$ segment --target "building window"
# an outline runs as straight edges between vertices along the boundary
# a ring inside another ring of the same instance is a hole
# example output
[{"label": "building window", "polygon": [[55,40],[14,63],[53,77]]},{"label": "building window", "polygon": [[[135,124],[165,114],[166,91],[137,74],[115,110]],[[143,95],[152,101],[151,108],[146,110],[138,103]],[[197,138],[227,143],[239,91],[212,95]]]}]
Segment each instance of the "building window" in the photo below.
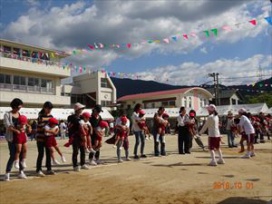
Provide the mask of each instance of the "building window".
[{"label": "building window", "polygon": [[39,79],[37,78],[28,78],[28,86],[40,86],[39,81]]},{"label": "building window", "polygon": [[110,86],[109,86],[107,78],[101,78],[101,87],[108,88],[110,88]]},{"label": "building window", "polygon": [[101,100],[101,105],[102,107],[106,107],[110,105],[111,104],[113,103],[111,101],[107,101]]},{"label": "building window", "polygon": [[3,49],[4,53],[11,53],[11,47],[5,46],[3,46]]},{"label": "building window", "polygon": [[11,76],[9,75],[4,74],[0,74],[0,83],[5,84],[11,84]]},{"label": "building window", "polygon": [[187,105],[187,99],[188,98],[184,97],[184,106],[186,109]]},{"label": "building window", "polygon": [[22,50],[22,56],[25,57],[30,57],[30,52],[27,50]]},{"label": "building window", "polygon": [[189,101],[188,105],[190,105],[187,107],[192,108],[192,97],[189,97]]},{"label": "building window", "polygon": [[173,100],[169,101],[165,101],[161,102],[161,104],[162,106],[167,108],[168,107],[175,107],[175,101]]},{"label": "building window", "polygon": [[48,92],[48,91],[52,92],[53,85],[53,81],[52,80],[42,79],[41,80],[41,91],[44,92]]}]

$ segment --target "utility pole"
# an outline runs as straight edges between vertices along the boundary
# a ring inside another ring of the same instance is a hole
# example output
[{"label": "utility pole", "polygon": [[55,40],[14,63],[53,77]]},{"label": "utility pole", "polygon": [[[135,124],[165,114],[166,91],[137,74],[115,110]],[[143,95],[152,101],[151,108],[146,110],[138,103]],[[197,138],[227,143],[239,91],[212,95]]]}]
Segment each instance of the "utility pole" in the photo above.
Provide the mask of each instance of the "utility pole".
[{"label": "utility pole", "polygon": [[219,99],[219,95],[218,88],[219,90],[218,84],[219,86],[218,77],[219,73],[212,73],[208,74],[208,76],[213,77],[214,85],[214,91],[215,101],[215,105],[219,105],[220,101]]}]

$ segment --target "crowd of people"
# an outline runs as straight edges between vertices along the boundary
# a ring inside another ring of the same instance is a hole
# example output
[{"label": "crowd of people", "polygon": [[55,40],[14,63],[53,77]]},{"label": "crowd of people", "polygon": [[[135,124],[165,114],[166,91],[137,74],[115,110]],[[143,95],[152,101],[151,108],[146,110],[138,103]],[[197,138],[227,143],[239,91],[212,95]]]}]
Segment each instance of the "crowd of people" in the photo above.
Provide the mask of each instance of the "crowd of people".
[{"label": "crowd of people", "polygon": [[[80,103],[74,104],[74,113],[67,117],[67,124],[63,121],[58,121],[51,113],[54,105],[48,101],[44,103],[42,108],[37,117],[37,123],[30,125],[26,116],[19,114],[24,102],[18,98],[14,98],[10,104],[12,110],[4,115],[4,124],[6,128],[6,132],[5,137],[7,141],[10,155],[6,167],[5,181],[9,181],[11,171],[13,166],[20,171],[17,178],[26,179],[27,177],[23,170],[27,167],[27,134],[32,133],[35,138],[37,146],[36,174],[40,177],[47,175],[54,175],[55,173],[52,169],[52,164],[59,165],[60,163],[56,158],[55,151],[59,154],[60,158],[63,163],[67,162],[57,143],[56,138],[59,134],[62,139],[66,139],[66,134],[68,134],[68,139],[64,146],[67,147],[72,147],[72,164],[74,172],[83,169],[89,169],[89,165],[97,165],[103,163],[100,159],[100,152],[103,145],[103,139],[105,132],[109,127],[108,123],[101,118],[100,113],[103,112],[101,105],[95,105],[92,110],[91,114],[84,110],[86,106]],[[106,140],[105,142],[112,145],[116,149],[117,161],[119,163],[123,162],[121,154],[123,148],[125,151],[125,160],[130,162],[129,151],[129,137],[131,130],[135,137],[135,142],[133,150],[133,159],[137,160],[141,158],[146,158],[145,149],[145,143],[147,139],[153,140],[154,148],[154,156],[166,156],[166,130],[169,126],[169,116],[165,111],[165,107],[159,107],[153,118],[153,124],[152,128],[148,128],[142,104],[136,104],[130,121],[126,112],[121,110],[118,117],[115,121],[114,135]],[[208,130],[208,147],[211,157],[210,166],[215,166],[225,163],[220,145],[222,143],[219,118],[215,105],[211,104],[207,108],[209,115],[203,126],[199,128],[199,123],[197,119],[196,112],[192,109],[187,115],[185,107],[180,107],[179,115],[177,116],[178,148],[178,154],[191,154],[193,139],[195,139],[198,145],[204,149],[204,146],[201,140],[201,135]],[[243,158],[249,158],[255,156],[254,147],[260,135],[260,142],[264,141],[264,134],[268,135],[268,139],[270,139],[272,120],[270,115],[265,116],[261,113],[259,117],[252,116],[243,109],[239,109],[239,114],[235,118],[230,111],[225,125],[228,137],[228,144],[229,148],[236,147],[235,138],[238,134],[242,136],[240,142],[241,148],[240,152],[245,152],[244,143],[246,140],[247,150]],[[45,153],[45,161],[46,173],[42,169],[42,163]],[[217,161],[215,155],[217,151],[219,158]],[[78,154],[81,159],[78,161]],[[86,156],[89,158],[86,163]]]}]

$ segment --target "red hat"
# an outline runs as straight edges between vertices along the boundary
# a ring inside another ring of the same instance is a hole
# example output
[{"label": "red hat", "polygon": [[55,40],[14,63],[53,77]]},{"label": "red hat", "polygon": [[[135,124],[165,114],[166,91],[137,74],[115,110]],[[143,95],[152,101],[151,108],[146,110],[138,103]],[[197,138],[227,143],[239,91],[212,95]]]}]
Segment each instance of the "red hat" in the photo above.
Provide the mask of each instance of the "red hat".
[{"label": "red hat", "polygon": [[139,112],[139,114],[144,115],[146,114],[144,110],[141,109]]},{"label": "red hat", "polygon": [[190,112],[192,113],[189,113],[190,118],[191,117],[195,117],[195,113],[194,112]]},{"label": "red hat", "polygon": [[50,118],[48,122],[50,123],[48,124],[56,124],[56,126],[59,122],[56,118],[52,117],[53,118]]},{"label": "red hat", "polygon": [[20,115],[18,119],[18,123],[24,125],[26,125],[28,121],[27,117],[24,115]]},{"label": "red hat", "polygon": [[108,123],[105,121],[101,120],[99,123],[99,126],[102,128],[107,128],[108,127]]},{"label": "red hat", "polygon": [[165,118],[169,118],[169,115],[167,113],[163,113],[162,117]]},{"label": "red hat", "polygon": [[82,117],[89,118],[91,117],[91,114],[88,112],[84,112],[83,114],[82,112]]},{"label": "red hat", "polygon": [[121,117],[121,122],[123,123],[127,123],[127,119],[128,120],[126,116],[122,116],[124,117]]}]

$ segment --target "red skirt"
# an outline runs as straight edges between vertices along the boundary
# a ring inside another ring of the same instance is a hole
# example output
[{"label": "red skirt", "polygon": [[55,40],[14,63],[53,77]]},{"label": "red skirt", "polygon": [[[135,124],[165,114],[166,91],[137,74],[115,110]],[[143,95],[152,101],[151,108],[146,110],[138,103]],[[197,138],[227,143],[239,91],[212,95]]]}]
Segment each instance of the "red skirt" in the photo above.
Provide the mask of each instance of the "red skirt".
[{"label": "red skirt", "polygon": [[46,137],[46,147],[53,147],[57,146],[57,143],[54,135]]},{"label": "red skirt", "polygon": [[209,150],[213,150],[218,149],[220,148],[220,144],[221,138],[219,137],[209,137],[208,141],[209,145]]},{"label": "red skirt", "polygon": [[27,141],[27,137],[25,132],[21,132],[20,134],[15,134],[13,141],[15,144],[25,144]]}]

